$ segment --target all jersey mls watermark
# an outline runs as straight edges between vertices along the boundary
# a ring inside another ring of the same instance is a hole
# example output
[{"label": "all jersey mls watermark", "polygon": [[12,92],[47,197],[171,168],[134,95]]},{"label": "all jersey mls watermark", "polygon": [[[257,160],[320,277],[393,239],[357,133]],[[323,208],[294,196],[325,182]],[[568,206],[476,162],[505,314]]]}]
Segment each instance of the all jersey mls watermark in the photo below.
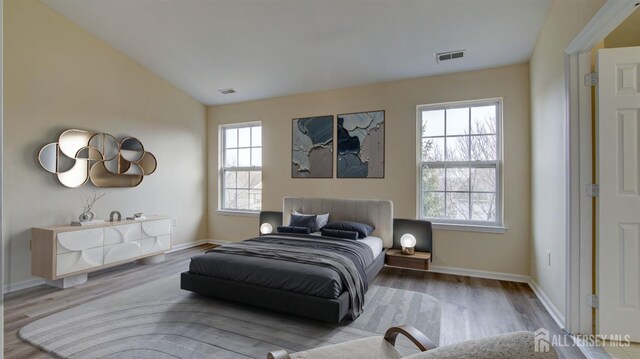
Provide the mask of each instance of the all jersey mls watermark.
[{"label": "all jersey mls watermark", "polygon": [[534,346],[534,352],[549,352],[551,347],[569,347],[578,345],[592,347],[600,346],[619,347],[626,347],[630,346],[630,336],[621,334],[617,335],[575,335],[573,336],[557,334],[551,335],[549,329],[541,328],[535,331]]}]

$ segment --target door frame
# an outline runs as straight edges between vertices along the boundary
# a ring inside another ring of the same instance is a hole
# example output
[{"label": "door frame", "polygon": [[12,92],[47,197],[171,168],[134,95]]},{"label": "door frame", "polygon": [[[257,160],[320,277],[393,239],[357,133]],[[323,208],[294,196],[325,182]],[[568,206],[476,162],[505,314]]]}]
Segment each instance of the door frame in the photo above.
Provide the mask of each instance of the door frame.
[{"label": "door frame", "polygon": [[566,229],[566,259],[565,276],[567,285],[565,287],[565,328],[572,334],[594,334],[592,328],[592,310],[587,305],[587,296],[592,293],[592,224],[592,198],[585,194],[586,186],[592,182],[592,131],[591,88],[584,86],[583,78],[591,71],[591,50],[631,14],[637,9],[638,0],[608,0],[567,47],[565,51],[565,95],[566,117],[565,128],[567,176],[565,185],[567,206]]}]

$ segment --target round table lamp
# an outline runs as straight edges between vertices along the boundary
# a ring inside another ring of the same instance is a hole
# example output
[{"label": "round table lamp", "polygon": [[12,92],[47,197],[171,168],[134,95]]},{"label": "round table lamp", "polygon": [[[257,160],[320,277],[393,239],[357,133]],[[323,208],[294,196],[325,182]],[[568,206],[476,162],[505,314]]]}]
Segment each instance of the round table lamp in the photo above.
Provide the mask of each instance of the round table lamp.
[{"label": "round table lamp", "polygon": [[273,229],[273,226],[269,223],[263,223],[260,227],[260,233],[263,234],[268,234],[272,233]]},{"label": "round table lamp", "polygon": [[406,233],[401,236],[400,240],[401,248],[402,246],[401,253],[407,255],[411,255],[415,253],[415,248],[416,240],[415,236],[409,233]]}]

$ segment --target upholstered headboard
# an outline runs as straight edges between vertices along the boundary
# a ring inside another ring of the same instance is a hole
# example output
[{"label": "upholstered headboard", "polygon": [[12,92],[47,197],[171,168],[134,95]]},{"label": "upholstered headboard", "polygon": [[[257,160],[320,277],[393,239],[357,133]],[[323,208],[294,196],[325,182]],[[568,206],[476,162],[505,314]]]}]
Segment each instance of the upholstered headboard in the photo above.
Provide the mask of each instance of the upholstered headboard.
[{"label": "upholstered headboard", "polygon": [[385,248],[391,248],[393,245],[393,203],[388,200],[360,199],[344,199],[310,198],[285,197],[283,201],[283,223],[288,224],[290,220],[290,217],[294,210],[303,213],[315,214],[330,213],[329,221],[343,220],[350,221],[355,221],[374,225],[375,229],[372,235],[382,238]]}]

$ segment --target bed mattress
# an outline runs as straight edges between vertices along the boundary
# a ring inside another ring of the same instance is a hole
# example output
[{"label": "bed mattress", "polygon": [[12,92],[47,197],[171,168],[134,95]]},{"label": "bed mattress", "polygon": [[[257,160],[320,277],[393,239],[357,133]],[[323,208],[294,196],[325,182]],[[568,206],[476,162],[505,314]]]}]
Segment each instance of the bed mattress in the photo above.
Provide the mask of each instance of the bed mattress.
[{"label": "bed mattress", "polygon": [[[311,264],[251,256],[238,255],[218,252],[214,249],[204,254],[192,258],[189,270],[190,273],[222,279],[307,295],[331,299],[338,298],[346,289],[339,273],[331,268]],[[311,248],[317,249],[321,247],[341,254],[350,259],[359,269],[363,277],[363,282],[367,282],[365,270],[375,259],[374,251],[377,245],[375,239],[352,240],[304,235],[268,235],[246,241],[266,242],[281,237],[285,237],[289,240],[293,240],[298,247],[307,245]],[[379,247],[382,252],[382,244],[380,240]]]}]

